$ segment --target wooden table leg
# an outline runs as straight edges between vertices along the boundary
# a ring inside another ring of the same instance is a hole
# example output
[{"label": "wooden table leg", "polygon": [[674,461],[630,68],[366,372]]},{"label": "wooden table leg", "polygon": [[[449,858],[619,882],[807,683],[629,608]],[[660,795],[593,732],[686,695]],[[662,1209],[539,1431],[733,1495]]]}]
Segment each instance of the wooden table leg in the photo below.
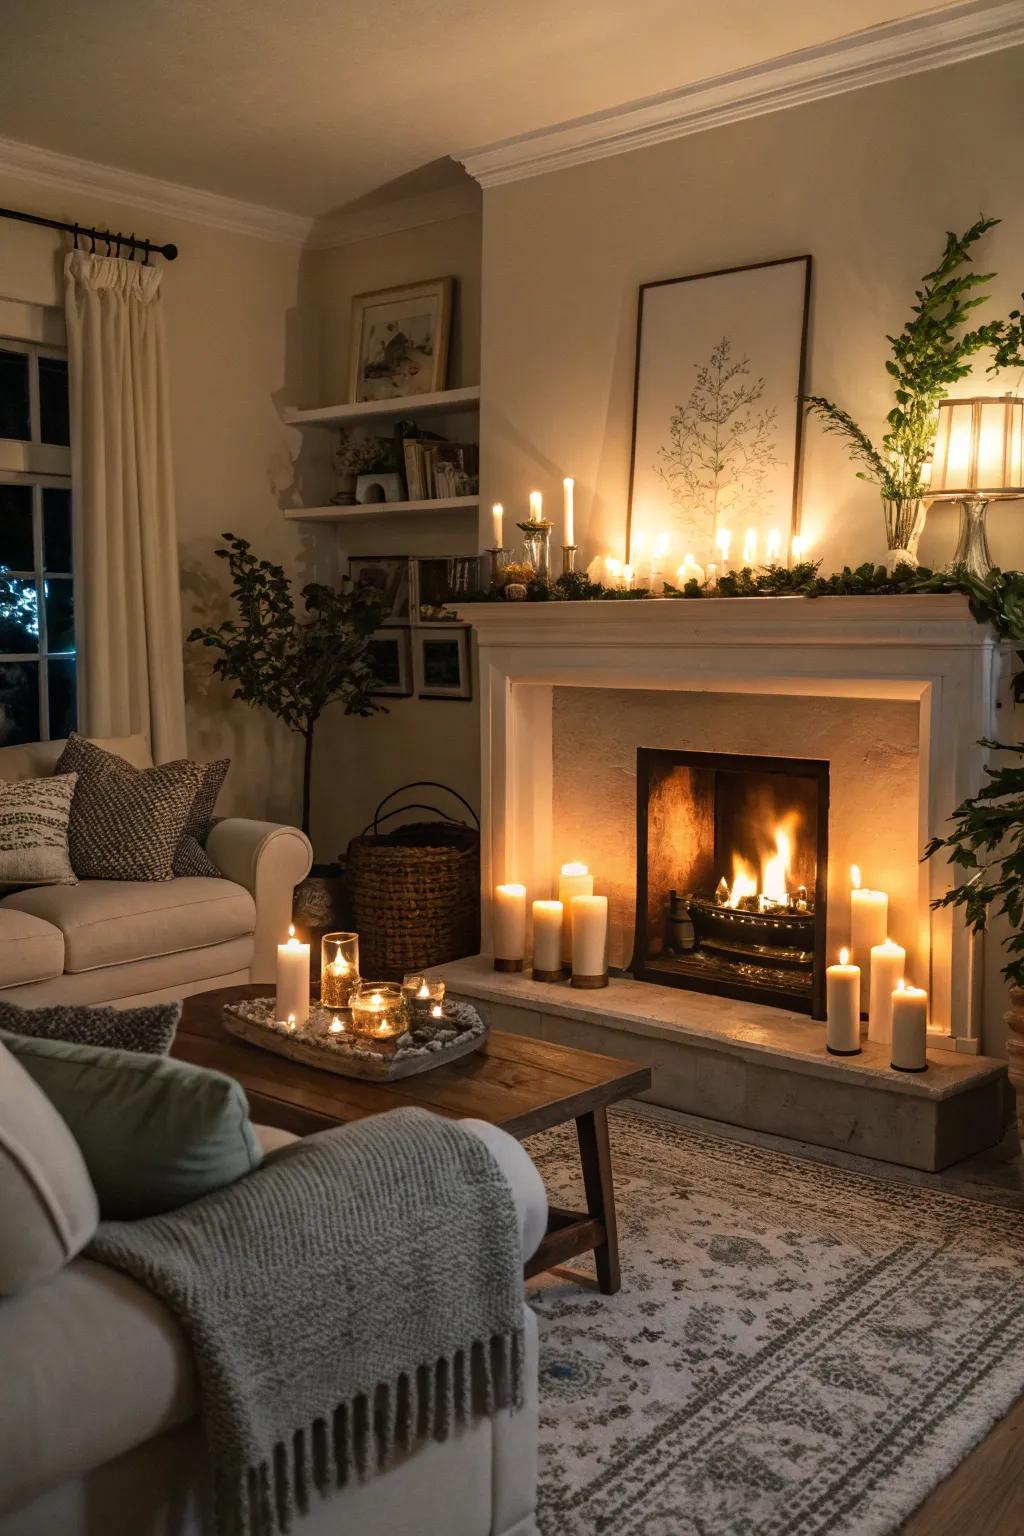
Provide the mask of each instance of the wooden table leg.
[{"label": "wooden table leg", "polygon": [[577,1134],[588,1214],[602,1223],[605,1240],[594,1249],[599,1290],[604,1294],[615,1294],[620,1288],[621,1282],[611,1156],[606,1108],[601,1107],[576,1119]]}]

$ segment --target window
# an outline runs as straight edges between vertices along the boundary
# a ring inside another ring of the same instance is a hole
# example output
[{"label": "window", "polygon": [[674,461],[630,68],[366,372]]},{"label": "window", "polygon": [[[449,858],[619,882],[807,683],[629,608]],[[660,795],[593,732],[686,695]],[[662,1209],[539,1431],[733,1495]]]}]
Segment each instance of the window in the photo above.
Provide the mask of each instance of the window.
[{"label": "window", "polygon": [[54,348],[0,338],[0,745],[66,736],[76,722],[76,676],[67,364],[65,356]]}]

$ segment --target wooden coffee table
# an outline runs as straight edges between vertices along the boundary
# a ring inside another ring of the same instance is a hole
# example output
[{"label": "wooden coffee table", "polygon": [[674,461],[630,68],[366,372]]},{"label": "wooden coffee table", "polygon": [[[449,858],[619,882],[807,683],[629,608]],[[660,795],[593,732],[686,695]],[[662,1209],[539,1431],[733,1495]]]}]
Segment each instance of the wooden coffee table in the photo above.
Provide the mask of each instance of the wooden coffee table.
[{"label": "wooden coffee table", "polygon": [[272,1054],[232,1036],[223,1025],[224,1004],[272,993],[272,988],[257,985],[204,992],[186,999],[172,1054],[179,1059],[220,1071],[238,1080],[246,1091],[255,1121],[305,1135],[398,1107],[419,1106],[446,1117],[483,1119],[520,1138],[575,1120],[587,1209],[583,1213],[551,1207],[547,1234],[526,1269],[527,1277],[562,1265],[583,1252],[594,1251],[599,1290],[611,1295],[621,1287],[607,1106],[651,1087],[651,1069],[600,1055],[494,1030],[481,1049],[467,1057],[391,1084],[349,1079]]}]

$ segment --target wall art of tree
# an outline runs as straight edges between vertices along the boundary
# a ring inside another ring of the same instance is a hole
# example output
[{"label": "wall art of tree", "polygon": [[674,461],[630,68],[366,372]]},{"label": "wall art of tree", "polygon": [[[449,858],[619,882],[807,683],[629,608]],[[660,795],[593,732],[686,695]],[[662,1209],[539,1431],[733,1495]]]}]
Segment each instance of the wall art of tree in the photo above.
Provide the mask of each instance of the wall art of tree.
[{"label": "wall art of tree", "polygon": [[710,549],[721,525],[734,527],[756,515],[767,495],[769,471],[781,463],[776,447],[777,411],[773,408],[757,408],[765,393],[765,378],[752,376],[749,356],[733,357],[731,340],[724,336],[713,349],[707,363],[695,364],[696,378],[686,403],[677,405],[669,419],[669,438],[658,450],[654,469],[673,495],[686,536]]}]

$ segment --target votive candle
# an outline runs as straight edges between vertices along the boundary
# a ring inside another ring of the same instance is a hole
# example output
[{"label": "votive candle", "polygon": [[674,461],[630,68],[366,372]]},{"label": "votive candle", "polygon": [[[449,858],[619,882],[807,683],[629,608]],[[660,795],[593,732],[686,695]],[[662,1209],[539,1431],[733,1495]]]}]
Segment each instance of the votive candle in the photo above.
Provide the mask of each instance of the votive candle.
[{"label": "votive candle", "polygon": [[826,973],[827,1018],[826,1029],[826,1047],[831,1054],[852,1055],[860,1052],[860,994],[861,974],[859,966],[850,963],[849,951],[844,947],[840,952],[839,963],[828,967]]},{"label": "votive candle", "polygon": [[507,971],[518,971],[524,969],[526,949],[526,886],[516,883],[506,883],[495,886],[492,914],[494,962],[495,969]]},{"label": "votive candle", "polygon": [[294,925],[290,925],[288,942],[277,945],[276,992],[276,1019],[294,1021],[297,1028],[305,1024],[308,1017],[310,997],[310,946],[296,938]]},{"label": "votive candle", "polygon": [[563,972],[563,946],[564,906],[562,900],[536,900],[532,906],[533,926],[533,975],[537,980],[552,981],[561,979]]},{"label": "votive candle", "polygon": [[874,1042],[888,1044],[892,1037],[892,996],[906,969],[906,950],[889,938],[884,943],[873,946],[870,953],[869,1014],[868,1037]]},{"label": "votive candle", "polygon": [[572,937],[572,970],[571,985],[578,987],[602,987],[608,985],[607,954],[608,900],[606,896],[591,895],[576,895],[570,902]]},{"label": "votive candle", "polygon": [[928,995],[926,990],[911,986],[902,980],[892,995],[891,1066],[897,1070],[912,1072],[924,1071],[927,1067],[926,1049],[927,1045]]}]

